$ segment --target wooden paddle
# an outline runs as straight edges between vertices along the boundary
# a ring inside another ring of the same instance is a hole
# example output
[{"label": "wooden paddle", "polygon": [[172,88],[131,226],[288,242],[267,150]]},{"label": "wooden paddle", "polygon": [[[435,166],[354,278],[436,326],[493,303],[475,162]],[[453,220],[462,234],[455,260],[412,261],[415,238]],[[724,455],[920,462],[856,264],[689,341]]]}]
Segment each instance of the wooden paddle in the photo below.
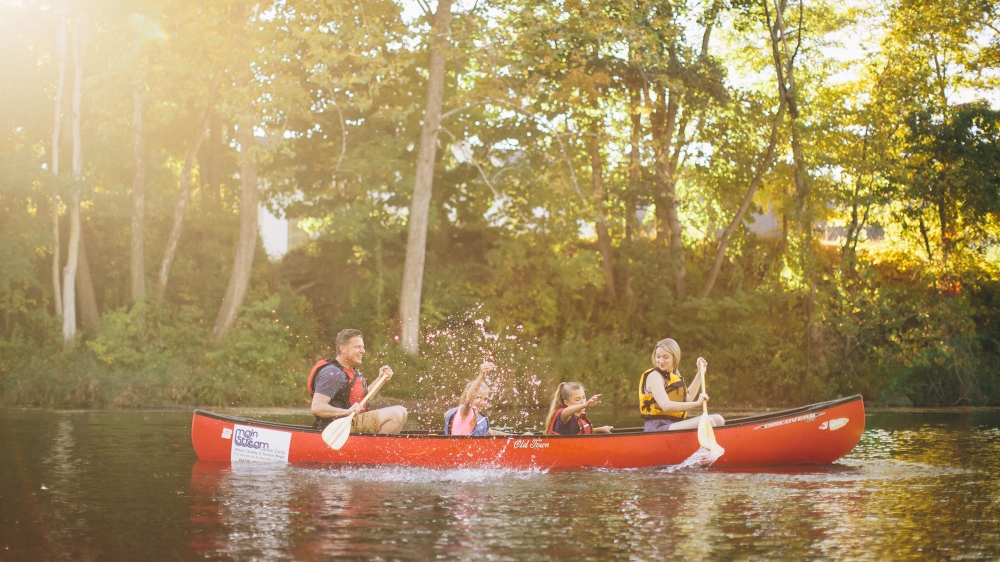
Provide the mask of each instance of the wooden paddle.
[{"label": "wooden paddle", "polygon": [[[713,426],[709,417],[707,409],[707,401],[703,403],[703,414],[699,421],[698,431],[697,433],[700,446],[714,453],[719,453],[723,451],[721,447],[717,442],[715,438]],[[703,371],[702,376],[702,393],[706,393],[705,374]]]},{"label": "wooden paddle", "polygon": [[[337,419],[328,425],[322,433],[322,439],[329,447],[335,450],[339,450],[346,442],[350,435],[351,423],[357,412],[353,411],[346,416]],[[362,406],[379,391],[381,387],[389,378],[381,374],[380,375],[360,403]]]}]

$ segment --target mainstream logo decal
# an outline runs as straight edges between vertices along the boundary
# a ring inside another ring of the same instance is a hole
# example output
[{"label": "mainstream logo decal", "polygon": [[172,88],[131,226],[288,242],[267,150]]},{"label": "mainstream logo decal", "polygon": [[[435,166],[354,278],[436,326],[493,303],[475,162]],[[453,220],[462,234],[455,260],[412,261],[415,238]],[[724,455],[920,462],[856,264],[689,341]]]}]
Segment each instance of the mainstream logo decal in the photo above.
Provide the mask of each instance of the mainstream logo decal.
[{"label": "mainstream logo decal", "polygon": [[231,462],[243,461],[248,462],[288,462],[288,456],[290,447],[291,433],[249,426],[235,425],[233,429],[231,456]]},{"label": "mainstream logo decal", "polygon": [[767,429],[803,421],[814,421],[819,416],[824,415],[824,411],[819,413],[811,413],[775,421],[755,427],[754,430]]},{"label": "mainstream logo decal", "polygon": [[235,433],[235,437],[234,444],[241,447],[246,447],[256,449],[269,449],[269,444],[266,442],[253,440],[258,436],[257,430],[237,429]]}]

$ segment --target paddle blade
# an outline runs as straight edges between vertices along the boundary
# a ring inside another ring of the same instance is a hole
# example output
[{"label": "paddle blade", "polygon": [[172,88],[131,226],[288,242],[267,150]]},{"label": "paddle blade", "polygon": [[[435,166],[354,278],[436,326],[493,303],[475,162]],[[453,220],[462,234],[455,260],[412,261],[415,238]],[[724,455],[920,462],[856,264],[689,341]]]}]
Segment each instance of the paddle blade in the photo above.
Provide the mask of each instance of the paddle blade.
[{"label": "paddle blade", "polygon": [[352,414],[345,417],[337,419],[328,425],[324,430],[322,434],[322,439],[331,449],[338,450],[346,443],[350,435],[351,423],[354,415]]},{"label": "paddle blade", "polygon": [[700,417],[698,429],[698,438],[700,446],[709,450],[715,453],[723,450],[716,440],[712,424],[707,414]]}]

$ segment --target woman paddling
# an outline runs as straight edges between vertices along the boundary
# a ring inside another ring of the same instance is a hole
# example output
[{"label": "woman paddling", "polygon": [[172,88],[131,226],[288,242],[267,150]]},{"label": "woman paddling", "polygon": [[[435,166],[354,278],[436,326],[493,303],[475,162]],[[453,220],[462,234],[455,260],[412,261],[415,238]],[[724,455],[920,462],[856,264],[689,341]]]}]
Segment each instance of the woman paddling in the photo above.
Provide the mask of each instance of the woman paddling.
[{"label": "woman paddling", "polygon": [[[652,359],[654,367],[642,374],[639,384],[639,399],[640,413],[645,420],[644,431],[653,431],[693,429],[698,427],[700,416],[689,417],[688,411],[702,406],[709,398],[703,391],[703,380],[707,367],[707,361],[700,356],[697,360],[698,372],[688,387],[679,372],[681,349],[675,340],[667,338],[657,343],[654,349]],[[725,422],[722,416],[713,413],[709,418],[713,426],[722,426]]]},{"label": "woman paddling", "polygon": [[506,433],[490,429],[488,420],[481,412],[487,407],[490,393],[490,388],[484,381],[486,374],[496,368],[492,362],[485,362],[481,365],[477,378],[468,383],[460,399],[460,405],[445,412],[444,435],[509,435]]}]

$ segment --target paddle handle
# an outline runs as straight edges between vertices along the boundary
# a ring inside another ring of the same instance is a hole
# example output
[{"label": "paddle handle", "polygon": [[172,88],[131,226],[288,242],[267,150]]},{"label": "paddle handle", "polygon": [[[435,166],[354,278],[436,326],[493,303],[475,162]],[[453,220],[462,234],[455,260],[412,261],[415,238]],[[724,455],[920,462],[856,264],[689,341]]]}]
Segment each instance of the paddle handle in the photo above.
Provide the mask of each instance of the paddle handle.
[{"label": "paddle handle", "polygon": [[371,397],[372,398],[381,388],[388,379],[386,376],[380,375],[373,384],[366,395],[361,401],[360,403],[363,407]]},{"label": "paddle handle", "polygon": [[[386,382],[387,378],[381,375],[375,380],[375,381],[369,391],[361,401],[360,403],[363,407],[370,398],[374,396],[380,389],[382,385]],[[339,419],[344,419],[351,420],[356,415],[356,411],[351,411],[348,415]]]},{"label": "paddle handle", "polygon": [[[707,388],[705,376],[706,372],[702,372],[702,379],[701,383],[702,387],[701,391],[703,394],[707,394]],[[703,403],[703,415],[708,416],[707,407],[707,401]]]}]

